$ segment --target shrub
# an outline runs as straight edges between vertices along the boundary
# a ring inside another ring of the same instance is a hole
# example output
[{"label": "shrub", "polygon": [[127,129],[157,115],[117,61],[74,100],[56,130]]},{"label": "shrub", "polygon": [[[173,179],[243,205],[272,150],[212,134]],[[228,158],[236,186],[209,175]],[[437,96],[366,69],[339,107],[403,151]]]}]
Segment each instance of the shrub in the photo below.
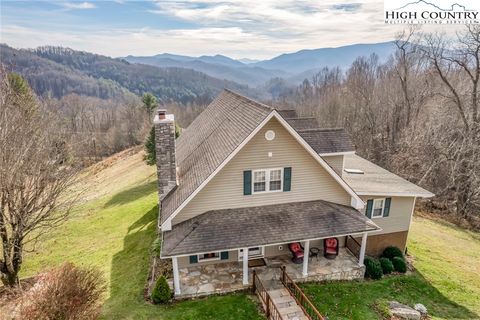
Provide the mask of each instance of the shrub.
[{"label": "shrub", "polygon": [[101,304],[101,298],[106,289],[106,284],[102,274],[99,270],[92,268],[79,268],[70,263],[67,263],[59,267],[37,277],[37,281],[33,287],[22,295],[17,302],[16,309],[12,318],[17,319],[63,319],[67,320],[96,319],[99,315]]},{"label": "shrub", "polygon": [[172,295],[171,292],[170,288],[164,276],[160,276],[157,280],[155,286],[152,291],[151,297],[152,301],[156,304],[161,303],[165,303],[169,301]]},{"label": "shrub", "polygon": [[390,247],[385,248],[383,252],[382,256],[391,260],[395,257],[401,257],[403,260],[404,256],[401,250],[397,247],[393,246],[388,246]]},{"label": "shrub", "polygon": [[407,270],[407,266],[405,260],[401,257],[395,257],[392,259],[392,263],[396,272],[405,273]]},{"label": "shrub", "polygon": [[382,268],[379,261],[377,259],[370,257],[365,257],[364,262],[366,268],[365,275],[367,277],[373,279],[378,279],[382,278],[383,275]]},{"label": "shrub", "polygon": [[393,272],[394,268],[394,267],[391,260],[390,260],[387,258],[383,257],[379,259],[380,264],[383,272],[383,274],[389,274]]}]

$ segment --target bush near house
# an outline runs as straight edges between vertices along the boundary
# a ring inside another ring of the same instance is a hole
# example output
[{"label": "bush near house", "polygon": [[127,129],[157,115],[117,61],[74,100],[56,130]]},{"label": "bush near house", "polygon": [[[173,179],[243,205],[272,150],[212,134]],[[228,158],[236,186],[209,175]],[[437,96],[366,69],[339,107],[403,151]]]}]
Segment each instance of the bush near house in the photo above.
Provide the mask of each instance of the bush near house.
[{"label": "bush near house", "polygon": [[379,259],[380,264],[383,272],[383,274],[389,274],[393,272],[394,271],[394,267],[392,261],[387,258],[383,257]]},{"label": "bush near house", "polygon": [[395,257],[401,257],[403,260],[404,256],[402,252],[398,247],[393,246],[389,246],[384,249],[382,256],[391,260]]},{"label": "bush near house", "polygon": [[152,291],[151,297],[152,301],[156,304],[161,303],[165,303],[169,301],[171,299],[172,295],[170,288],[164,276],[160,276],[157,280],[154,288]]},{"label": "bush near house", "polygon": [[366,268],[365,275],[367,277],[373,279],[378,279],[382,278],[383,274],[382,268],[380,263],[377,259],[370,257],[365,257],[364,262]]},{"label": "bush near house", "polygon": [[407,269],[407,267],[406,263],[404,259],[400,257],[395,257],[392,259],[392,263],[395,271],[402,273],[406,273]]}]

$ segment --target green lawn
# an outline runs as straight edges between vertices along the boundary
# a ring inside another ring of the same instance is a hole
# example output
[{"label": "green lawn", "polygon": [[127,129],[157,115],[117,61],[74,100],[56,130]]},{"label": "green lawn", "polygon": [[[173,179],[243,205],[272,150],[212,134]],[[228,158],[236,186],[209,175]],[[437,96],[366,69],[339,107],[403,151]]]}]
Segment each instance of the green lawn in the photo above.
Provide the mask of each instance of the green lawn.
[{"label": "green lawn", "polygon": [[401,276],[392,276],[376,281],[334,282],[321,285],[317,284],[303,284],[306,293],[321,312],[333,319],[381,319],[386,303],[390,300],[395,300],[412,306],[416,303],[423,303],[427,308],[434,319],[480,319],[480,234],[466,231],[449,224],[422,218],[415,218],[410,232],[408,248],[410,253],[415,257],[415,266],[418,271],[411,275]]},{"label": "green lawn", "polygon": [[[91,169],[86,182],[87,189],[83,204],[77,207],[69,221],[64,225],[50,234],[39,245],[36,252],[25,256],[22,277],[33,275],[46,268],[70,261],[80,265],[96,265],[104,272],[109,285],[102,311],[102,318],[110,319],[264,319],[258,311],[258,306],[248,294],[238,294],[181,302],[166,306],[156,306],[143,302],[143,291],[149,267],[149,251],[155,236],[155,226],[158,210],[154,168],[144,165],[139,154],[130,154],[107,161]],[[409,247],[410,252],[416,257],[416,266],[419,272],[411,276],[396,276],[377,281],[363,281],[304,285],[306,292],[323,313],[334,319],[382,319],[381,310],[386,301],[392,299],[411,304],[419,302],[424,303],[435,318],[450,319],[480,319],[480,238],[478,234],[470,233],[442,223],[417,218],[412,225]]]},{"label": "green lawn", "polygon": [[158,211],[155,176],[153,167],[148,167],[143,164],[139,155],[134,155],[113,162],[112,166],[98,172],[87,180],[88,189],[85,195],[88,201],[76,209],[69,221],[64,225],[50,234],[37,248],[37,252],[26,255],[21,276],[30,276],[46,268],[60,264],[66,261],[71,261],[79,265],[94,265],[99,267],[104,273],[109,285],[109,289],[102,312],[102,318],[111,319],[263,319],[258,312],[258,307],[251,297],[245,294],[238,294],[181,302],[166,306],[156,306],[146,303],[143,298],[143,291],[149,269],[149,252],[155,236],[155,227]]}]

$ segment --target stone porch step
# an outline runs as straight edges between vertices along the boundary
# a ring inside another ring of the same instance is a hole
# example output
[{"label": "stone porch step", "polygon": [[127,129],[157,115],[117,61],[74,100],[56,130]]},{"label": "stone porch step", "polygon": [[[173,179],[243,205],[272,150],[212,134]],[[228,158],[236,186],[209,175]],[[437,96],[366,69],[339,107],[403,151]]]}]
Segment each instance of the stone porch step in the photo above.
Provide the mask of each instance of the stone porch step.
[{"label": "stone porch step", "polygon": [[277,298],[285,296],[291,296],[287,289],[285,288],[281,289],[279,289],[269,290],[268,292],[272,299],[275,298]]}]

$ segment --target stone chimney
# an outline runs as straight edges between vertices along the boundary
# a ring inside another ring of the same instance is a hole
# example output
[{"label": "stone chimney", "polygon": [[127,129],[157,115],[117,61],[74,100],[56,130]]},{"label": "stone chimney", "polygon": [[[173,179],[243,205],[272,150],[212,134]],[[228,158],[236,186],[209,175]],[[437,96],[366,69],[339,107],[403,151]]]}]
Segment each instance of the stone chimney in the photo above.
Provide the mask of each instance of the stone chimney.
[{"label": "stone chimney", "polygon": [[166,109],[158,109],[154,119],[155,133],[155,139],[156,157],[157,169],[158,187],[159,199],[161,200],[177,185],[176,170],[175,141],[175,131],[174,114],[167,114]]}]

